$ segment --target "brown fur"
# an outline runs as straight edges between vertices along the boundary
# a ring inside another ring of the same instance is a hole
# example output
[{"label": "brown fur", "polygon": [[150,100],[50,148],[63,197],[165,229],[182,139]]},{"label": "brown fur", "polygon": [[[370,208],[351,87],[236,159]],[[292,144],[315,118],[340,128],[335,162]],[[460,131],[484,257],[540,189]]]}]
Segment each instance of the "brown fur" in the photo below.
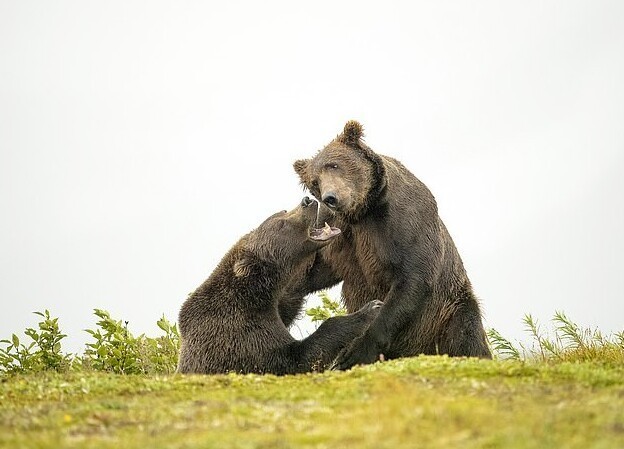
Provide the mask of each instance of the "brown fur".
[{"label": "brown fur", "polygon": [[385,358],[415,355],[444,353],[453,356],[490,357],[478,303],[458,252],[451,237],[438,214],[436,201],[428,188],[397,160],[376,153],[362,141],[363,129],[357,122],[349,121],[344,131],[311,159],[295,161],[294,167],[302,183],[317,198],[334,207],[335,215],[334,224],[344,232],[332,245],[321,251],[329,276],[325,279],[318,279],[314,287],[323,288],[343,280],[342,295],[348,311],[356,310],[368,300],[381,299],[386,303],[379,316],[363,336],[357,339],[339,358],[337,367],[347,368],[357,363],[371,363],[383,353]]},{"label": "brown fur", "polygon": [[357,312],[346,316],[330,318],[306,339],[297,342],[286,329],[300,310],[304,296],[300,291],[312,289],[307,282],[315,282],[316,276],[326,276],[317,262],[319,250],[331,242],[311,239],[309,233],[316,219],[317,203],[306,198],[301,205],[290,212],[285,211],[272,215],[257,228],[239,240],[223,258],[210,276],[182,305],[179,316],[181,343],[178,371],[182,373],[207,373],[246,372],[284,374],[320,370],[327,366],[352,339],[360,335],[377,314],[381,303],[371,302]]}]

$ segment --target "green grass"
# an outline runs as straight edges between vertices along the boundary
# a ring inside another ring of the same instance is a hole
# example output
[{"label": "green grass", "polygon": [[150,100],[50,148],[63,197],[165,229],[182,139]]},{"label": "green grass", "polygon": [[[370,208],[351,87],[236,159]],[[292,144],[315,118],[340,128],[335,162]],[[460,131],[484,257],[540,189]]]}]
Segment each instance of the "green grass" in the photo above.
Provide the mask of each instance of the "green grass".
[{"label": "green grass", "polygon": [[[445,357],[418,357],[359,367],[350,371],[282,377],[250,375],[184,376],[171,374],[176,368],[180,336],[176,326],[162,317],[157,323],[163,334],[157,337],[135,336],[128,328],[128,322],[112,318],[107,311],[95,308],[96,328],[86,330],[93,339],[81,354],[66,354],[61,346],[64,339],[58,320],[47,311],[35,313],[42,319],[36,326],[0,342],[0,448],[291,448],[505,448],[624,448],[624,331],[610,335],[580,326],[558,311],[545,328],[528,313],[523,322],[532,340],[528,343],[512,343],[493,328],[487,334],[496,360],[452,359]],[[314,319],[322,320],[341,312],[339,305],[326,296],[321,306],[307,312]]]},{"label": "green grass", "polygon": [[169,376],[120,375],[91,371],[49,372],[7,375],[0,378],[0,448],[282,448],[297,447],[326,448],[583,448],[624,448],[624,365],[610,363],[590,362],[453,359],[445,357],[417,357],[356,368],[350,371],[280,377],[265,375]]}]

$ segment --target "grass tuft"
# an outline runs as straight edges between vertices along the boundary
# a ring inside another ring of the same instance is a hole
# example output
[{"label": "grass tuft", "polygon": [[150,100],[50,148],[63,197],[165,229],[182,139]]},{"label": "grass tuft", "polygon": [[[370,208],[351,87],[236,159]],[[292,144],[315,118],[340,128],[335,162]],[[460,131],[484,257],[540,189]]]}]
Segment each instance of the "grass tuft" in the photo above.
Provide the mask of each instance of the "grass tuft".
[{"label": "grass tuft", "polygon": [[538,321],[528,314],[523,318],[525,329],[532,339],[527,346],[519,342],[518,348],[508,340],[504,338],[494,329],[488,330],[488,336],[494,355],[500,359],[513,359],[529,361],[547,362],[551,361],[584,362],[590,361],[613,365],[624,365],[624,332],[616,333],[611,336],[604,336],[598,329],[582,328],[560,311],[556,311],[551,321],[553,326],[550,331],[544,331]]}]

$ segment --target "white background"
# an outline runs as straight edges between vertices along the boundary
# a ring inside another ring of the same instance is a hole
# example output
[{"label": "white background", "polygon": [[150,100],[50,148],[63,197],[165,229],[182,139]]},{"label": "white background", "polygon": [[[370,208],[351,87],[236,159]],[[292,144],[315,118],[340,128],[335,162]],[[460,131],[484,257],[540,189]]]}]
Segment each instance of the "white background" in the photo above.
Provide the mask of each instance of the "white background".
[{"label": "white background", "polygon": [[291,165],[295,159],[311,156],[340,132],[347,119],[358,119],[365,127],[367,143],[377,152],[398,158],[431,189],[483,306],[486,325],[513,339],[523,339],[522,316],[529,312],[546,324],[556,310],[564,310],[573,320],[608,333],[624,329],[620,255],[624,252],[622,197],[624,183],[624,3],[620,1],[431,2],[327,1],[310,2],[0,1],[0,339],[37,323],[34,311],[49,308],[69,335],[67,349],[78,352],[89,338],[82,330],[94,326],[93,308],[105,308],[136,332],[157,335],[156,320],[163,314],[175,321],[181,303],[208,275],[232,244],[274,211],[294,207],[304,194]]}]

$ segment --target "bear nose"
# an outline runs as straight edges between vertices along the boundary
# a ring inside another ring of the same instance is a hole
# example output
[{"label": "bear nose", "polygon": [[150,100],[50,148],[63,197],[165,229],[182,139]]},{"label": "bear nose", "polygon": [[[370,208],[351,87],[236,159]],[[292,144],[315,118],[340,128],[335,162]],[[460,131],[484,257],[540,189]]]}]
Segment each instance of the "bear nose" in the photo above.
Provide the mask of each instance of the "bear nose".
[{"label": "bear nose", "polygon": [[322,201],[330,207],[335,209],[337,202],[337,198],[334,192],[328,192],[323,195],[322,200]]},{"label": "bear nose", "polygon": [[302,199],[301,206],[303,207],[307,207],[313,203],[315,202],[312,200],[307,196],[306,196]]}]

